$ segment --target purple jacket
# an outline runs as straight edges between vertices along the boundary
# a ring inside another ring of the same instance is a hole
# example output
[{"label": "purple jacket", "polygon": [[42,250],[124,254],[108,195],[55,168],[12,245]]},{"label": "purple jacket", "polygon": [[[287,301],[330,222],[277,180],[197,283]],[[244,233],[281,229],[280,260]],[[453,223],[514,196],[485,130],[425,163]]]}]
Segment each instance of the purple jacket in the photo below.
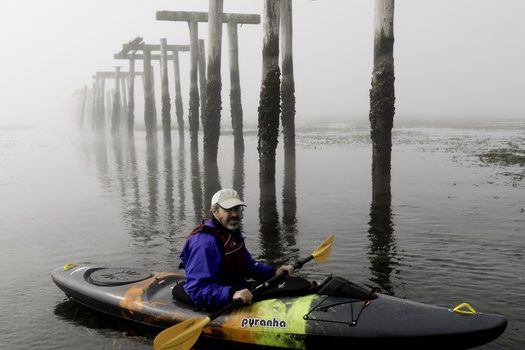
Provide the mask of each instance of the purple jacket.
[{"label": "purple jacket", "polygon": [[[197,306],[220,307],[232,301],[233,292],[249,287],[245,279],[266,280],[273,276],[275,272],[274,268],[267,264],[255,261],[249,252],[245,250],[245,261],[247,266],[240,266],[233,273],[225,274],[223,246],[221,239],[212,234],[201,231],[189,237],[185,244],[180,256],[185,269],[186,281],[184,289]],[[203,223],[207,226],[230,233],[240,242],[245,241],[239,229],[230,232],[221,226],[216,220],[208,219]]]}]

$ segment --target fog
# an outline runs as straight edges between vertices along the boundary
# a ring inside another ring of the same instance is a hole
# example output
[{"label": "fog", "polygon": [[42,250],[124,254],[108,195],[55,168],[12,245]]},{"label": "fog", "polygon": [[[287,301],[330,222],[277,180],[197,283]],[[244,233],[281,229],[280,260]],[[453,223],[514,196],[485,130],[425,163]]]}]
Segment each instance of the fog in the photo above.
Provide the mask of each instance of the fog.
[{"label": "fog", "polygon": [[[3,46],[0,62],[2,73],[0,81],[0,126],[25,125],[68,125],[74,118],[76,111],[75,91],[92,84],[92,76],[98,71],[113,71],[116,64],[127,72],[127,61],[114,61],[113,54],[121,50],[122,44],[140,35],[146,43],[157,44],[161,38],[167,38],[169,44],[190,44],[187,23],[156,21],[155,16],[158,10],[208,11],[208,0],[45,0],[1,0],[0,5],[0,30]],[[394,49],[396,84],[396,121],[413,118],[502,117],[525,114],[523,82],[525,78],[525,46],[522,39],[525,33],[521,18],[525,12],[525,0],[397,0],[395,10]],[[374,2],[370,0],[293,0],[294,29],[294,63],[298,122],[319,119],[367,121],[370,83],[373,59],[373,20]],[[243,25],[239,30],[239,59],[245,124],[256,124],[261,75],[262,25]],[[229,84],[226,30],[224,28],[222,57],[223,101],[222,122],[229,123]],[[251,13],[262,14],[263,0],[224,0],[224,12]],[[189,82],[189,54],[181,53],[182,89],[186,119],[188,108]],[[207,25],[202,23],[198,25],[200,38],[207,39]],[[142,120],[142,109],[137,105],[137,120]],[[142,71],[142,65],[137,62],[137,69]],[[153,64],[158,75],[158,63]]]}]

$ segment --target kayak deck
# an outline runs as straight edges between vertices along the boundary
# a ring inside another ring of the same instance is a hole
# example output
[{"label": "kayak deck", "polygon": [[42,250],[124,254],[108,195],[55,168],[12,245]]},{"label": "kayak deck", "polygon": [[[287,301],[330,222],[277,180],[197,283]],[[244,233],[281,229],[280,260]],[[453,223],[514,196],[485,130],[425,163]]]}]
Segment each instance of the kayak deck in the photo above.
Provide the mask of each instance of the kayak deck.
[{"label": "kayak deck", "polygon": [[[474,347],[492,341],[504,332],[507,322],[505,317],[492,314],[455,312],[451,309],[420,303],[376,293],[370,298],[346,297],[314,293],[308,295],[261,300],[251,305],[241,307],[212,321],[203,331],[204,335],[213,338],[256,345],[297,349],[314,348],[335,344],[389,346],[396,345],[413,348],[445,347],[463,349]],[[129,268],[111,269],[88,265],[74,265],[67,269],[57,268],[52,273],[53,280],[66,295],[90,308],[145,324],[165,328],[193,317],[209,316],[210,311],[195,311],[193,306],[173,299],[172,288],[184,279],[184,275],[165,272],[150,272],[145,270]]]}]

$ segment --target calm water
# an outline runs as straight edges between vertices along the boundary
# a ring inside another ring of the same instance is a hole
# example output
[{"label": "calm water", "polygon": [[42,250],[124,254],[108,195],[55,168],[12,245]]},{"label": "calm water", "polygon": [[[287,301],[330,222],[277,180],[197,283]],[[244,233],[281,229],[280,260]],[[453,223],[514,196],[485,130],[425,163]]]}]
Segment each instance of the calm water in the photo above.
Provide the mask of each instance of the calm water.
[{"label": "calm water", "polygon": [[[244,215],[244,231],[253,254],[276,263],[308,255],[330,232],[337,235],[331,258],[323,265],[306,264],[300,273],[318,280],[332,272],[352,280],[375,286],[384,292],[418,301],[449,307],[468,301],[477,311],[503,314],[509,318],[509,326],[502,337],[481,349],[525,349],[525,287],[523,270],[525,245],[525,166],[482,161],[480,156],[494,150],[506,150],[522,156],[525,149],[525,119],[495,123],[448,127],[410,126],[395,128],[392,160],[391,205],[380,206],[372,204],[371,151],[367,128],[346,124],[303,125],[298,129],[296,169],[286,167],[279,147],[276,184],[260,196],[255,129],[245,134],[246,151],[242,157],[234,157],[233,140],[228,131],[222,132],[218,168],[203,167],[201,153],[192,152],[188,137],[182,145],[175,138],[171,147],[145,145],[143,132],[136,132],[134,143],[96,140],[77,131],[63,132],[39,129],[0,129],[0,275],[3,281],[0,302],[0,349],[151,349],[154,332],[86,310],[69,301],[50,279],[50,270],[69,262],[90,262],[104,265],[145,267],[154,270],[176,270],[183,238],[206,212],[211,191],[217,186],[238,188],[248,205]],[[198,348],[211,349],[218,344],[204,344]]]}]

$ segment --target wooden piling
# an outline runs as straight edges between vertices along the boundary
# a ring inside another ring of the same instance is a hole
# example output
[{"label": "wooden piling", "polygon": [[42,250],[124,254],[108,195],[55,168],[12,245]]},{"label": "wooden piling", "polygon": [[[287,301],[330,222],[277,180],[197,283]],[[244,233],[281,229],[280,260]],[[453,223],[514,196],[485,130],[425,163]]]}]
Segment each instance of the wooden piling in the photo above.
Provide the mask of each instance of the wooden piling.
[{"label": "wooden piling", "polygon": [[[248,14],[228,14],[222,12],[223,6],[223,0],[210,0],[209,5],[209,12],[158,11],[156,15],[157,20],[180,21],[184,21],[191,23],[195,21],[200,22],[208,22],[209,38],[209,44],[207,61],[206,102],[202,119],[204,138],[204,151],[205,159],[215,160],[217,156],[218,141],[220,134],[220,121],[221,99],[220,91],[222,84],[220,78],[220,55],[222,31],[222,27],[221,23],[256,24],[260,24],[260,16]],[[196,36],[190,32],[190,36]],[[190,43],[190,46],[195,45]]]},{"label": "wooden piling", "polygon": [[263,48],[262,83],[260,97],[258,116],[258,137],[259,169],[260,181],[275,181],[275,164],[276,148],[278,143],[278,139],[280,108],[280,70],[278,62],[279,56],[279,23],[280,9],[278,0],[265,0],[263,12],[263,25],[264,29]]},{"label": "wooden piling", "polygon": [[389,177],[391,164],[392,136],[393,121],[395,112],[394,65],[393,53],[394,41],[393,29],[394,7],[394,0],[375,0],[374,48],[374,62],[370,94],[370,110],[369,117],[371,125],[372,155],[373,156],[372,169],[373,176],[380,175]]},{"label": "wooden piling", "polygon": [[198,60],[199,70],[199,77],[200,99],[200,107],[201,124],[204,125],[203,119],[204,114],[205,116],[206,98],[206,84],[207,80],[206,73],[206,61],[205,48],[205,44],[203,39],[199,39],[199,56]]},{"label": "wooden piling", "polygon": [[129,66],[128,89],[128,106],[127,125],[128,137],[132,139],[134,132],[135,106],[134,94],[135,78],[135,60],[132,56],[129,60]]},{"label": "wooden piling", "polygon": [[207,64],[206,108],[203,143],[204,159],[205,162],[217,162],[218,144],[220,133],[220,120],[221,116],[220,112],[222,108],[221,93],[222,84],[221,77],[221,48],[222,28],[223,0],[209,0],[208,34],[209,42],[209,48]]},{"label": "wooden piling", "polygon": [[162,38],[160,42],[161,59],[160,62],[161,70],[160,68],[161,76],[161,94],[162,116],[162,123],[164,142],[166,144],[171,144],[171,104],[169,90],[168,72],[167,57],[167,39]]},{"label": "wooden piling", "polygon": [[115,85],[113,99],[111,115],[111,132],[112,136],[118,135],[120,131],[121,102],[120,95],[120,68],[118,65],[115,69]]},{"label": "wooden piling", "polygon": [[231,121],[234,139],[234,147],[237,149],[244,149],[243,128],[243,113],[241,101],[240,75],[239,72],[238,47],[238,36],[237,23],[229,22],[227,26],[229,49],[230,86],[230,103]]},{"label": "wooden piling", "polygon": [[199,127],[199,102],[198,79],[198,22],[195,20],[190,20],[188,24],[190,36],[190,86],[189,109],[188,121],[189,123],[190,137],[197,140]]},{"label": "wooden piling", "polygon": [[175,110],[177,121],[179,133],[179,138],[183,139],[184,135],[184,121],[183,117],[184,113],[183,108],[183,103],[181,90],[180,75],[179,53],[177,50],[173,50],[173,63],[174,73],[175,95]]},{"label": "wooden piling", "polygon": [[295,155],[295,87],[293,65],[293,29],[292,6],[292,0],[281,0],[280,16],[281,18],[281,42],[282,60],[281,67],[282,71],[281,88],[281,121],[283,129],[283,145],[285,154],[291,155]]},{"label": "wooden piling", "polygon": [[143,52],[144,55],[143,60],[143,67],[144,77],[143,81],[144,93],[145,104],[144,105],[144,117],[146,132],[146,137],[149,141],[156,137],[156,110],[155,106],[153,92],[154,94],[154,87],[152,83],[153,76],[152,78],[151,56],[151,52],[148,48],[144,47]]}]

